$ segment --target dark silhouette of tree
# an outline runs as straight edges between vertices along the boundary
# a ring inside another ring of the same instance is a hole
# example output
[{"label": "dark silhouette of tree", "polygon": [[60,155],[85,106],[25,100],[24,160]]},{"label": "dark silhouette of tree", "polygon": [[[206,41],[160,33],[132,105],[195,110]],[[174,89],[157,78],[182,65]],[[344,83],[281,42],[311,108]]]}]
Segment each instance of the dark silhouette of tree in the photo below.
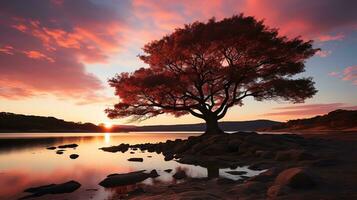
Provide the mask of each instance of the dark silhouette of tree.
[{"label": "dark silhouette of tree", "polygon": [[171,114],[178,117],[189,113],[206,121],[206,134],[217,134],[222,132],[218,124],[218,120],[224,117],[228,109],[236,105],[242,106],[243,98],[252,97],[259,101],[269,99],[275,100],[279,99],[298,103],[313,96],[316,92],[311,78],[293,78],[294,75],[303,72],[305,67],[304,63],[306,59],[314,55],[317,50],[312,47],[312,41],[306,42],[299,38],[290,39],[278,35],[277,29],[272,29],[264,25],[263,21],[258,21],[253,17],[246,17],[241,15],[217,21],[212,19],[206,23],[196,22],[179,29],[159,40],[153,41],[143,47],[145,54],[140,56],[141,60],[148,64],[149,68],[141,68],[132,73],[122,73],[109,80],[109,84],[116,89],[115,94],[120,97],[120,102],[114,105],[113,109],[105,109],[110,118],[133,117],[132,120],[142,120],[165,113]]}]

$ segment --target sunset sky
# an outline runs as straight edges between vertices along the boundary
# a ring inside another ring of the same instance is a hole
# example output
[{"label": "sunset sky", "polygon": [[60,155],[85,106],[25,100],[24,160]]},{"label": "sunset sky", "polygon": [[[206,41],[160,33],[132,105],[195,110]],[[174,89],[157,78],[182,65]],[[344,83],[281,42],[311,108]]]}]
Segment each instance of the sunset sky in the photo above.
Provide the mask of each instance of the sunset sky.
[{"label": "sunset sky", "polygon": [[[125,123],[127,119],[109,120],[103,111],[119,100],[114,95],[113,89],[108,86],[107,81],[117,73],[133,71],[146,65],[136,57],[141,54],[143,45],[173,31],[177,27],[196,21],[206,21],[214,16],[217,20],[241,13],[254,16],[258,19],[264,19],[266,24],[280,29],[280,34],[295,37],[300,35],[307,40],[314,40],[314,47],[323,49],[306,62],[307,70],[301,75],[313,77],[319,92],[312,99],[308,99],[304,104],[291,104],[284,102],[274,102],[270,101],[256,102],[252,99],[244,100],[244,107],[234,107],[223,120],[228,121],[236,120],[269,119],[284,121],[289,119],[309,117],[341,108],[357,110],[357,0],[340,1],[336,0],[211,0],[204,1],[186,0],[179,1],[163,0],[50,0],[46,1],[24,0],[0,1],[0,111],[55,117],[71,121],[92,122],[96,124],[103,122],[119,124]],[[191,116],[176,118],[164,115],[139,123],[141,124],[173,124],[202,122]]]}]

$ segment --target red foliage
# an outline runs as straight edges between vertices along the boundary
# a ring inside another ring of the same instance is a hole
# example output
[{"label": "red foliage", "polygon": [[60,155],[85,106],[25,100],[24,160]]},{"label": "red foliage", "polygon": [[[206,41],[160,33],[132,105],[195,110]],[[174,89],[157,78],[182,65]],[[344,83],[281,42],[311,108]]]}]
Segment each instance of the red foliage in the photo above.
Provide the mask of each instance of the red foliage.
[{"label": "red foliage", "polygon": [[190,113],[207,121],[216,121],[222,118],[230,107],[237,105],[242,105],[242,100],[249,96],[253,97],[257,100],[272,99],[281,99],[294,102],[301,102],[317,93],[310,78],[302,78],[292,79],[293,75],[303,72],[305,67],[304,63],[306,59],[314,55],[317,50],[312,47],[312,41],[305,42],[299,38],[290,39],[279,36],[277,30],[265,26],[262,21],[257,21],[252,17],[247,17],[239,15],[216,22],[213,18],[206,23],[195,22],[175,31],[159,40],[148,43],[143,49],[145,54],[140,57],[150,68],[142,68],[132,73],[121,73],[109,81],[110,85],[116,89],[116,93],[120,98],[120,102],[111,109],[105,110],[110,118],[131,116],[135,119],[146,119],[163,113],[167,113],[179,116]]}]

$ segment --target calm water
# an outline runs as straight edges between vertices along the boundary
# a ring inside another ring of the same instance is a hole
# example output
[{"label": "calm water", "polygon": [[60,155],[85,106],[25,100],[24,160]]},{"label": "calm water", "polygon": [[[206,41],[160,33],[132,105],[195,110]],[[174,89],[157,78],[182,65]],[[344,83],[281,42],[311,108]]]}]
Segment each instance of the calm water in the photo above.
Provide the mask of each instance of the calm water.
[{"label": "calm water", "polygon": [[[197,166],[181,164],[175,161],[165,161],[162,154],[143,152],[139,150],[135,151],[135,154],[130,154],[130,150],[124,153],[110,153],[97,149],[101,147],[116,145],[123,143],[136,144],[149,142],[154,143],[177,139],[185,139],[190,136],[201,134],[199,133],[137,133],[134,132],[130,133],[20,133],[0,134],[0,200],[6,200],[17,199],[28,194],[21,192],[25,189],[31,187],[66,182],[72,180],[78,181],[82,186],[74,192],[69,194],[53,195],[46,195],[36,199],[49,199],[53,200],[62,199],[110,199],[133,189],[140,184],[156,184],[164,182],[176,182],[171,178],[176,169],[184,169],[189,176],[194,177],[207,177],[207,169]],[[160,175],[158,178],[152,179],[150,178],[136,185],[128,186],[107,190],[97,184],[108,175],[115,173],[125,173],[144,169],[149,170],[156,169]],[[61,155],[56,154],[56,150],[47,150],[46,147],[52,146],[56,146],[71,143],[75,143],[79,145],[76,149],[68,149]],[[219,169],[219,176],[235,179],[239,179],[241,177],[228,174],[224,172],[232,169]],[[140,157],[144,158],[144,162],[130,162],[126,160],[131,157]],[[258,174],[260,172],[248,170],[245,166],[237,170],[246,170],[250,176]],[[68,157],[71,153],[79,154],[78,158],[73,160]],[[174,169],[171,173],[164,172],[165,169]]]}]

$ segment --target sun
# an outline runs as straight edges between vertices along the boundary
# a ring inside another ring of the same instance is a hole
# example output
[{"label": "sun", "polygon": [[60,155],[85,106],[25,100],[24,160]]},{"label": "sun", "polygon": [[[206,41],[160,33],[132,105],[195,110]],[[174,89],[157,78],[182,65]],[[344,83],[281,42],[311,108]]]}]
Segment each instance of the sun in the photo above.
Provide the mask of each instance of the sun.
[{"label": "sun", "polygon": [[108,122],[105,122],[107,123],[103,123],[105,124],[103,125],[105,129],[111,129],[113,126],[114,125]]}]

